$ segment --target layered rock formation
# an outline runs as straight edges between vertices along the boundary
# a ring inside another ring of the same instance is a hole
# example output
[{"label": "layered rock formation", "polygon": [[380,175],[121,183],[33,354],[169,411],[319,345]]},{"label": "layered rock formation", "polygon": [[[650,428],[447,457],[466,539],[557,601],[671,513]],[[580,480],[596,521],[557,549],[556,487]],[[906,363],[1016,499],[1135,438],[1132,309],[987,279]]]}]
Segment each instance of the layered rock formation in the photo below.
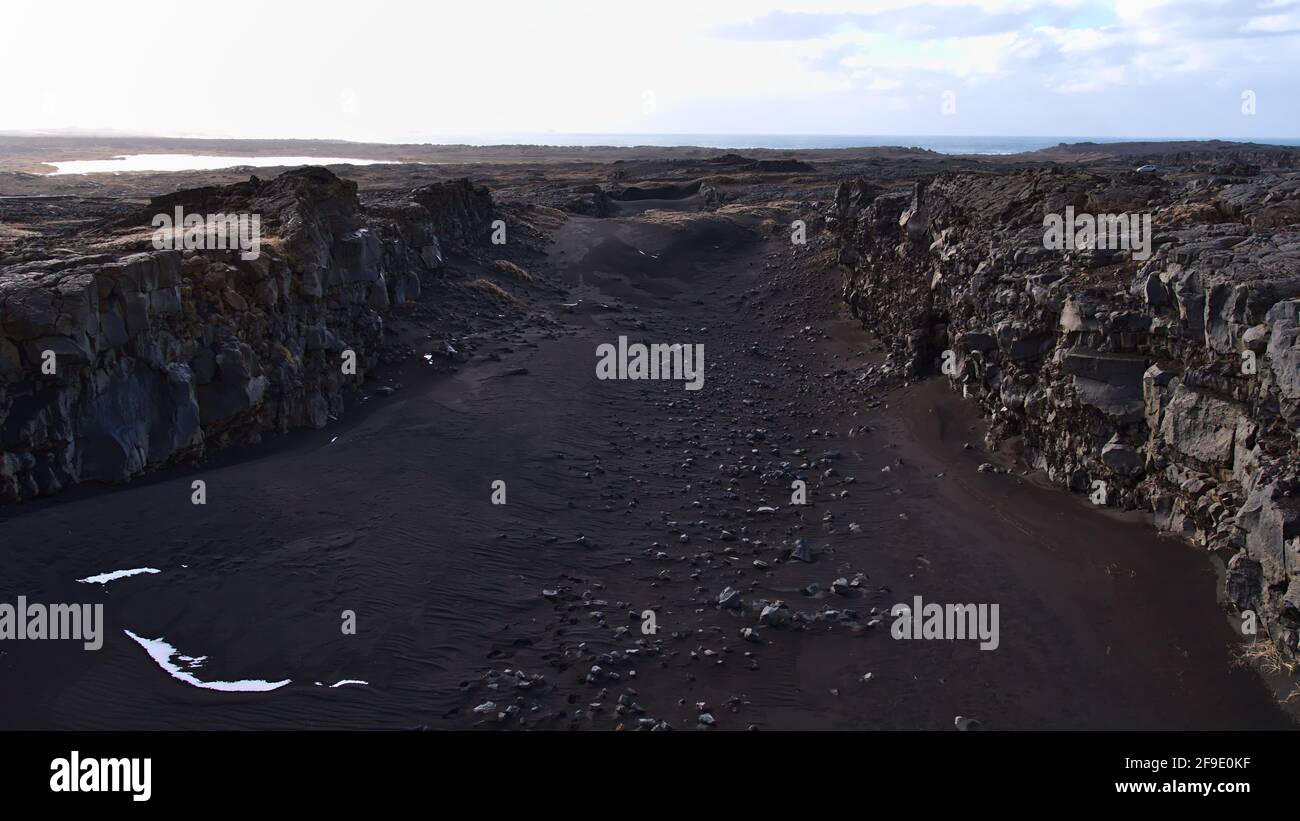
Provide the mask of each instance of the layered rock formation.
[{"label": "layered rock formation", "polygon": [[[78,239],[85,250],[0,267],[0,500],[13,501],[53,493],[82,481],[122,481],[149,470],[271,432],[302,426],[319,427],[341,412],[345,395],[381,357],[381,335],[389,310],[420,295],[420,278],[442,266],[445,251],[486,236],[492,205],[487,191],[462,180],[428,186],[362,209],[355,186],[322,168],[303,168],[268,181],[255,179],[233,186],[192,190],[157,198],[137,215],[104,223]],[[237,250],[154,250],[151,222],[156,214],[172,214],[177,207],[194,214],[256,214],[261,218],[260,254],[248,260]],[[344,373],[343,351],[355,352],[356,373]]]},{"label": "layered rock formation", "polygon": [[[1024,459],[1058,482],[1113,506],[1151,510],[1161,526],[1216,552],[1228,562],[1226,597],[1237,609],[1258,611],[1274,641],[1295,653],[1300,635],[1300,584],[1292,584],[1300,555],[1300,174],[1266,173],[1247,163],[1217,163],[1173,177],[1132,173],[1109,176],[1057,169],[985,174],[949,173],[918,183],[912,191],[883,191],[860,179],[841,183],[830,225],[839,238],[839,261],[847,271],[843,296],[857,316],[890,347],[892,365],[911,376],[946,368],[956,387],[978,402],[991,421],[991,443],[1019,442]],[[1054,251],[1044,246],[1044,217],[1067,209],[1094,214],[1152,214],[1154,229],[1153,253],[1144,261],[1125,251],[1097,249]]]}]

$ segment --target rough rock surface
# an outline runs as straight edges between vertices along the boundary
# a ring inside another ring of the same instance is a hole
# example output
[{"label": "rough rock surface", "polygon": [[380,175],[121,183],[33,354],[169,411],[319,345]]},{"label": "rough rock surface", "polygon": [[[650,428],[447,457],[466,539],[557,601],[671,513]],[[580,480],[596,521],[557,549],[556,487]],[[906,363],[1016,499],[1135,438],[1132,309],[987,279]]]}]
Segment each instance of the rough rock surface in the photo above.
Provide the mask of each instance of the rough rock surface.
[{"label": "rough rock surface", "polygon": [[[308,167],[271,179],[187,191],[156,198],[139,213],[105,222],[86,234],[95,250],[19,262],[0,269],[0,500],[13,501],[54,493],[82,481],[121,482],[149,470],[241,442],[256,441],[262,433],[304,426],[322,427],[342,410],[344,396],[382,356],[381,336],[389,309],[419,296],[420,277],[441,267],[445,251],[479,240],[487,233],[493,205],[486,190],[461,179],[415,189],[407,198],[361,206],[354,183],[341,180],[326,169]],[[178,205],[187,213],[260,214],[262,239],[258,258],[245,260],[236,250],[154,250],[150,222],[155,214],[172,214]],[[356,375],[343,373],[343,351],[356,352]]]},{"label": "rough rock surface", "polygon": [[[892,365],[908,376],[940,371],[948,351],[949,377],[991,418],[991,443],[1019,442],[1023,458],[1054,481],[1122,508],[1152,510],[1159,524],[1228,560],[1226,597],[1236,608],[1257,610],[1272,639],[1294,653],[1300,636],[1300,585],[1290,583],[1300,560],[1300,188],[1300,174],[1260,172],[1257,165],[1217,163],[1178,178],[1128,172],[1109,176],[1056,168],[992,174],[946,173],[920,182],[910,191],[882,190],[859,178],[840,184],[829,225],[839,236],[839,261],[846,271],[844,297],[857,317],[890,347]],[[1120,250],[1049,250],[1044,243],[1044,218],[1071,206],[1079,213],[1152,214],[1154,239],[1148,260]]]}]

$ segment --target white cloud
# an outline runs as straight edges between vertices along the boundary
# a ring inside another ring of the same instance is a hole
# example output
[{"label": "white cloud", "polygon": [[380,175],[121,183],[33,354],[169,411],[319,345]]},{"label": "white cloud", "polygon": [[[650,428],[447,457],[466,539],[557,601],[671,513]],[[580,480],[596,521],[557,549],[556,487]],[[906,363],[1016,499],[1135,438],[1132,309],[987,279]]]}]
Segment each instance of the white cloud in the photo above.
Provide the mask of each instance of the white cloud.
[{"label": "white cloud", "polygon": [[1268,15],[1250,18],[1244,25],[1243,30],[1249,32],[1260,32],[1275,33],[1300,31],[1300,11],[1293,11],[1288,13]]}]

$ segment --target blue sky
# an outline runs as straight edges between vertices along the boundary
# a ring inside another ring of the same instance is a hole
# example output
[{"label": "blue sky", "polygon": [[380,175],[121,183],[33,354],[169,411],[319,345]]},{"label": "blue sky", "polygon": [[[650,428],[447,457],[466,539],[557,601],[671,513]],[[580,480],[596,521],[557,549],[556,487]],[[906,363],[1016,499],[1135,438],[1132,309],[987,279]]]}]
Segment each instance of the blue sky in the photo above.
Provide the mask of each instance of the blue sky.
[{"label": "blue sky", "polygon": [[397,141],[437,135],[560,132],[1009,135],[1264,138],[1300,138],[1300,0],[1135,0],[1131,2],[891,0],[663,0],[651,3],[587,0],[464,2],[228,2],[198,7],[156,3],[49,0],[9,7],[0,37],[0,74],[24,81],[7,85],[0,130],[80,128],[186,135],[337,138]]}]

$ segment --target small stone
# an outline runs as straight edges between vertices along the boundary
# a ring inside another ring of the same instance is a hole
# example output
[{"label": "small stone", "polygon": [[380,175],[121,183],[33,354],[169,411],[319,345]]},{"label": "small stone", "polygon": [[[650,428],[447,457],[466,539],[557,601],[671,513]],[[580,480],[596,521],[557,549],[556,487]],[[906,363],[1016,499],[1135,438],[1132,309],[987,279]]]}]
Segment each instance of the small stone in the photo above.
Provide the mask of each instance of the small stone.
[{"label": "small stone", "polygon": [[733,609],[740,608],[743,603],[740,597],[740,591],[727,587],[718,595],[718,603],[722,608]]},{"label": "small stone", "polygon": [[798,538],[791,552],[791,558],[808,563],[812,562],[812,553],[805,538]]},{"label": "small stone", "polygon": [[770,626],[783,626],[789,622],[790,618],[789,612],[779,603],[765,605],[760,614],[760,622]]},{"label": "small stone", "polygon": [[966,717],[959,715],[954,718],[954,724],[959,731],[969,731],[978,730],[982,725],[977,719]]}]

